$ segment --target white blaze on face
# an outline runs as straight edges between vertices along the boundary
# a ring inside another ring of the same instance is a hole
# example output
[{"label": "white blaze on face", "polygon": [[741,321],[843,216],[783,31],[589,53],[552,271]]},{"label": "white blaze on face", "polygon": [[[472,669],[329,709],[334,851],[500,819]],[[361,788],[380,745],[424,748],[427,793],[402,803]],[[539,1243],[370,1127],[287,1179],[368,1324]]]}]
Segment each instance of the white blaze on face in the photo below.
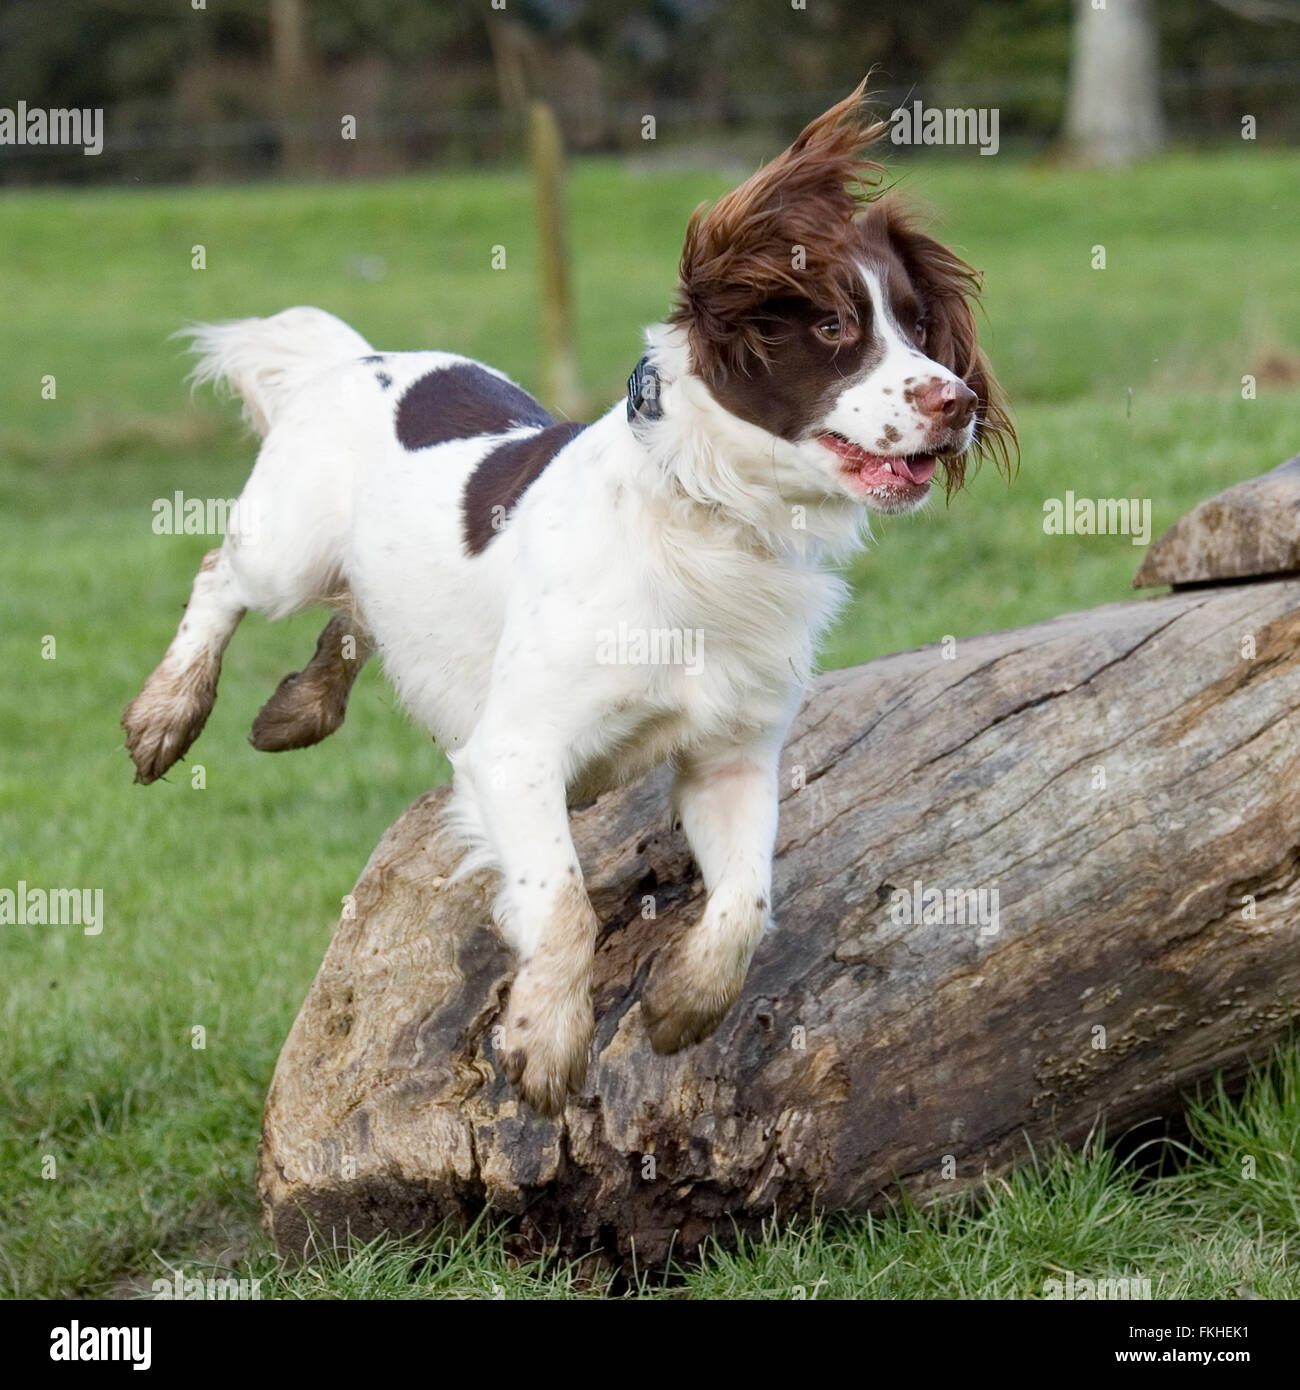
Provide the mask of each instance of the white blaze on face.
[{"label": "white blaze on face", "polygon": [[843,390],[819,428],[841,434],[867,451],[882,455],[921,453],[933,446],[934,421],[923,414],[913,401],[914,393],[933,381],[960,383],[960,378],[907,341],[892,312],[879,274],[867,264],[859,267],[872,304],[871,343],[866,370]]}]

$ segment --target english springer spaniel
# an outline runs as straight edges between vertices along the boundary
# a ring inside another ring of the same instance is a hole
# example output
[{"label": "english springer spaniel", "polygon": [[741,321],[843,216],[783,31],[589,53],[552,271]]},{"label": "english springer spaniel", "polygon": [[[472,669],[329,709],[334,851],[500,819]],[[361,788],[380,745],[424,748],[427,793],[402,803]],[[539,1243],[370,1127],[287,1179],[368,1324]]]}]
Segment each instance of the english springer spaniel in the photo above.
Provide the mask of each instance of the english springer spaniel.
[{"label": "english springer spaniel", "polygon": [[590,982],[597,925],[570,834],[567,805],[671,764],[675,810],[708,889],[704,913],[675,951],[659,954],[640,999],[653,1048],[670,1053],[710,1035],[739,995],[753,951],[770,922],[780,749],[810,678],[818,641],[846,594],[831,565],[865,543],[868,513],[907,513],[925,504],[938,468],[949,491],[961,485],[967,460],[984,452],[1005,469],[1016,439],[975,331],[976,271],[916,226],[861,151],[884,130],[864,117],[862,87],[809,125],[786,151],[688,224],[674,311],[649,333],[626,396],[590,426],[557,419],[495,368],[444,351],[378,352],[340,320],[314,307],[192,329],[200,380],[229,383],[264,442],[223,546],[205,556],[175,640],[122,719],[140,783],[160,778],[197,738],[213,705],[223,650],[248,608],[274,620],[314,604],[336,608],[309,664],[283,681],[256,719],[250,741],[264,751],[308,746],[338,728],[360,666],[376,651],[408,710],[446,749],[454,768],[450,821],[469,847],[463,866],[498,870],[497,922],[521,961],[503,1020],[502,1070],[538,1112],[555,1113],[584,1079],[593,1024]]}]

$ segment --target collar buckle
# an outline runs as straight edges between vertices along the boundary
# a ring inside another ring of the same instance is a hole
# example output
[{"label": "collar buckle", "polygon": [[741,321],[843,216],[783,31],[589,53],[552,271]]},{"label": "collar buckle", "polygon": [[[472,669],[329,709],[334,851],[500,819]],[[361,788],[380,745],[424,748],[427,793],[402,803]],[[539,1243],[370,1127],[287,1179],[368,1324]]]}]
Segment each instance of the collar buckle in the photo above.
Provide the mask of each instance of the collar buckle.
[{"label": "collar buckle", "polygon": [[662,418],[661,391],[661,378],[646,354],[637,363],[627,381],[627,416],[629,423],[635,425],[640,422],[653,422]]}]

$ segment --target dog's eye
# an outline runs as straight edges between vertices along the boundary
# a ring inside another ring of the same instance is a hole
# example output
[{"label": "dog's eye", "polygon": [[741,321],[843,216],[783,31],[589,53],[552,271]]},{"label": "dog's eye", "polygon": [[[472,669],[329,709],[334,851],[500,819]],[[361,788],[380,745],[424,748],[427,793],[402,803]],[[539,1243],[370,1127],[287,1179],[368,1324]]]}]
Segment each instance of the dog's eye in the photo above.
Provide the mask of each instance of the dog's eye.
[{"label": "dog's eye", "polygon": [[855,342],[860,334],[857,324],[850,320],[842,325],[837,317],[829,317],[816,325],[814,329],[816,336],[826,343],[838,346]]}]

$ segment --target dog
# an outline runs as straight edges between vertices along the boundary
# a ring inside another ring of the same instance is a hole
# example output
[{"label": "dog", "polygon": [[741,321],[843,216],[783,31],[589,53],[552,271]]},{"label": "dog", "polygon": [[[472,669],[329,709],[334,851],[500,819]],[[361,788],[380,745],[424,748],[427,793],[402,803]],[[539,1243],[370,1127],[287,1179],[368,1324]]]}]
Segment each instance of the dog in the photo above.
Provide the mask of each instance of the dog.
[{"label": "dog", "polygon": [[501,1069],[537,1113],[554,1114],[584,1081],[593,1026],[591,976],[597,924],[571,837],[567,807],[670,763],[674,810],[708,890],[702,916],[673,951],[659,953],[641,995],[643,1018],[653,1049],[668,1054],[709,1036],[737,998],[757,944],[770,924],[780,751],[812,673],[818,641],[847,595],[832,566],[868,541],[868,514],[903,514],[924,505],[939,468],[949,492],[962,485],[967,461],[989,455],[1008,476],[1015,434],[975,329],[979,274],[917,225],[863,152],[885,129],[866,117],[862,85],[738,188],[688,221],[673,312],[651,330],[623,400],[590,425],[558,420],[497,369],[444,351],[380,352],[334,317],[314,307],[192,329],[196,380],[232,386],[263,443],[238,508],[245,521],[203,560],[175,640],[122,718],[139,783],[158,779],[197,738],[214,703],[223,650],[248,608],[273,620],[318,603],[336,608],[306,669],[284,679],[253,725],[252,744],[268,752],[311,745],[340,726],[357,672],[376,651],[407,709],[446,749],[454,770],[449,821],[466,846],[465,869],[489,865],[500,873],[494,917],[521,962],[505,1008]]}]

